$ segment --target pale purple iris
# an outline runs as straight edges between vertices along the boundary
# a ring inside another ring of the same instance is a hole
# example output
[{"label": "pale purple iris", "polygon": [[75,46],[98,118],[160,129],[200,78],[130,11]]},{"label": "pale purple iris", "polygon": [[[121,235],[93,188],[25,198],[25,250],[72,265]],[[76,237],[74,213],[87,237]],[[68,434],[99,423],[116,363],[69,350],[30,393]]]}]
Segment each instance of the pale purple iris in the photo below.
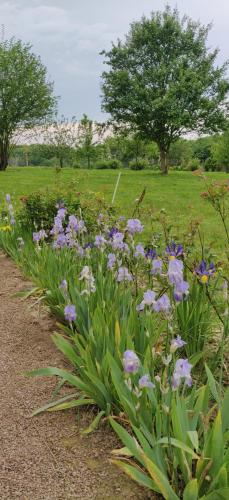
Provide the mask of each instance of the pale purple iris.
[{"label": "pale purple iris", "polygon": [[68,287],[68,285],[66,279],[65,279],[60,283],[59,288],[61,289],[65,292],[67,291]]},{"label": "pale purple iris", "polygon": [[123,366],[126,373],[136,373],[139,369],[140,365],[140,361],[138,357],[133,350],[126,350],[123,355]]},{"label": "pale purple iris", "polygon": [[142,388],[155,388],[155,384],[153,384],[153,383],[150,379],[149,375],[143,375],[139,380],[139,387]]},{"label": "pale purple iris", "polygon": [[137,233],[141,233],[143,230],[143,226],[140,221],[139,219],[128,219],[126,227],[126,230],[132,235],[136,234]]},{"label": "pale purple iris", "polygon": [[187,359],[177,359],[172,379],[172,386],[173,390],[176,390],[180,385],[182,381],[183,379],[185,384],[186,385],[191,386],[192,384],[191,372],[192,366],[188,361]]},{"label": "pale purple iris", "polygon": [[145,306],[152,306],[155,302],[155,292],[151,290],[147,290],[143,295],[143,299],[141,303],[136,307],[137,312],[140,312],[144,310]]},{"label": "pale purple iris", "polygon": [[129,272],[127,268],[122,266],[118,270],[117,277],[117,281],[119,282],[132,281],[133,279],[132,275]]},{"label": "pale purple iris", "polygon": [[10,194],[6,194],[5,198],[8,204],[11,200],[11,198]]},{"label": "pale purple iris", "polygon": [[96,235],[95,237],[95,241],[94,243],[95,247],[102,249],[103,249],[107,242],[105,238],[101,235]]},{"label": "pale purple iris", "polygon": [[167,294],[163,294],[153,305],[153,307],[154,311],[159,312],[164,311],[162,312],[168,313],[171,307],[170,301],[168,296]]},{"label": "pale purple iris", "polygon": [[65,319],[70,322],[74,322],[76,319],[76,310],[74,305],[70,305],[70,304],[66,306],[64,310]]},{"label": "pale purple iris", "polygon": [[169,261],[168,272],[168,277],[171,284],[176,285],[180,282],[183,281],[183,263],[182,261],[175,258]]},{"label": "pale purple iris", "polygon": [[116,262],[116,257],[114,253],[109,253],[108,256],[107,268],[111,270],[113,270],[114,267]]},{"label": "pale purple iris", "polygon": [[113,236],[111,244],[113,249],[116,250],[122,250],[124,245],[124,241],[123,243],[124,238],[124,234],[120,232],[116,232]]},{"label": "pale purple iris", "polygon": [[151,290],[147,290],[144,294],[143,296],[143,300],[145,304],[146,305],[151,306],[155,301],[155,292]]},{"label": "pale purple iris", "polygon": [[136,246],[136,250],[134,254],[135,257],[144,257],[145,255],[144,247],[140,244],[139,244],[137,245]]},{"label": "pale purple iris", "polygon": [[183,246],[179,244],[175,244],[175,242],[170,242],[172,243],[168,245],[166,249],[167,254],[172,257],[178,257],[182,255],[183,255]]},{"label": "pale purple iris", "polygon": [[171,353],[175,353],[177,349],[181,348],[185,345],[188,344],[181,338],[182,337],[178,335],[176,338],[172,339],[171,344],[170,351]]},{"label": "pale purple iris", "polygon": [[183,298],[187,296],[189,292],[189,283],[185,281],[179,281],[175,286],[174,293],[174,297],[177,302],[179,302],[183,300]]},{"label": "pale purple iris", "polygon": [[61,218],[56,216],[54,219],[54,224],[52,230],[51,228],[50,234],[56,236],[59,234],[64,232],[64,229],[62,224],[62,220]]},{"label": "pale purple iris", "polygon": [[157,259],[153,259],[152,262],[151,274],[154,275],[161,275],[162,273],[162,269],[163,263],[161,259],[159,258],[155,258]]},{"label": "pale purple iris", "polygon": [[34,232],[33,235],[33,241],[37,243],[38,243],[48,237],[47,236],[47,235],[44,229],[42,229],[38,232]]},{"label": "pale purple iris", "polygon": [[59,234],[53,244],[53,248],[58,248],[56,249],[63,248],[67,245],[67,239],[65,235],[63,234]]},{"label": "pale purple iris", "polygon": [[33,241],[37,243],[40,241],[40,237],[39,232],[33,232]]},{"label": "pale purple iris", "polygon": [[85,253],[85,251],[83,247],[81,246],[76,242],[75,245],[76,253],[79,257],[83,258],[81,257],[84,257]]},{"label": "pale purple iris", "polygon": [[57,217],[62,220],[65,218],[67,211],[67,209],[63,207],[59,208],[59,209],[57,213]]}]

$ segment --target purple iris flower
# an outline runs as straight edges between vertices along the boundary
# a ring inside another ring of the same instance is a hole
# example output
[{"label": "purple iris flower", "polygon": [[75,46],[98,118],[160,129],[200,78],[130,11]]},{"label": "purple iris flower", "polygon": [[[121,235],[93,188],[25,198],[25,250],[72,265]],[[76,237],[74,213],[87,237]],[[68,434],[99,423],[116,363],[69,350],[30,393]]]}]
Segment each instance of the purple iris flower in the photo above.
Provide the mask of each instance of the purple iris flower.
[{"label": "purple iris flower", "polygon": [[5,198],[8,204],[11,200],[11,198],[10,194],[6,194]]},{"label": "purple iris flower", "polygon": [[133,279],[132,275],[129,272],[127,268],[122,266],[118,270],[117,277],[117,281],[119,282],[128,281],[132,281]]},{"label": "purple iris flower", "polygon": [[69,218],[69,222],[66,230],[67,232],[74,231],[74,233],[77,233],[79,229],[79,224],[78,220],[74,215],[70,215]]},{"label": "purple iris flower", "polygon": [[153,308],[155,312],[159,312],[163,311],[166,313],[168,313],[171,307],[170,301],[168,296],[167,294],[163,294],[153,305]]},{"label": "purple iris flower", "polygon": [[123,249],[124,244],[123,239],[124,241],[124,234],[120,232],[116,232],[113,236],[111,245],[114,250]]},{"label": "purple iris flower", "polygon": [[155,292],[151,290],[148,290],[144,293],[143,298],[144,304],[150,306],[155,302]]},{"label": "purple iris flower", "polygon": [[143,299],[141,303],[136,307],[137,312],[140,312],[144,310],[145,306],[152,306],[155,302],[155,292],[151,290],[147,290],[143,295]]},{"label": "purple iris flower", "polygon": [[139,380],[139,387],[142,388],[155,388],[155,386],[150,379],[149,375],[143,375]]},{"label": "purple iris flower", "polygon": [[42,229],[38,232],[34,232],[33,235],[33,241],[37,243],[41,242],[40,241],[45,239],[46,237],[47,239],[47,235],[44,229]]},{"label": "purple iris flower", "polygon": [[171,353],[175,353],[177,349],[181,348],[185,345],[188,344],[183,340],[182,339],[179,335],[176,338],[172,339],[171,344],[170,351]]},{"label": "purple iris flower", "polygon": [[141,244],[137,244],[139,245],[136,245],[136,250],[134,254],[135,257],[145,256],[145,252],[143,246]]},{"label": "purple iris flower", "polygon": [[114,267],[116,262],[116,258],[115,254],[111,253],[109,253],[108,256],[107,268],[111,270],[113,270]]},{"label": "purple iris flower", "polygon": [[94,243],[90,242],[86,243],[83,247],[84,249],[88,249],[88,248],[92,249],[94,247]]},{"label": "purple iris flower", "polygon": [[53,227],[50,232],[51,235],[55,235],[55,236],[59,234],[64,232],[64,229],[62,224],[62,220],[61,218],[56,216],[54,219],[54,223]]},{"label": "purple iris flower", "polygon": [[113,238],[114,235],[119,232],[118,229],[119,228],[113,227],[112,227],[108,234],[109,239],[110,238]]},{"label": "purple iris flower", "polygon": [[172,379],[172,389],[175,390],[179,387],[182,381],[183,379],[185,383],[185,385],[191,386],[192,384],[191,372],[192,366],[188,361],[187,359],[177,359]]},{"label": "purple iris flower", "polygon": [[199,278],[201,282],[201,283],[205,284],[208,283],[210,276],[212,276],[216,271],[214,264],[212,262],[208,267],[205,260],[202,260],[199,266],[195,269],[195,273]]},{"label": "purple iris flower", "polygon": [[66,306],[64,310],[65,319],[70,322],[74,322],[76,319],[76,313],[75,306],[70,304]]},{"label": "purple iris flower", "polygon": [[65,292],[67,291],[68,287],[68,285],[66,279],[65,279],[60,283],[59,288],[61,289]]},{"label": "purple iris flower", "polygon": [[143,226],[140,221],[139,219],[128,219],[126,227],[126,230],[132,235],[134,235],[136,233],[141,233],[143,230]]},{"label": "purple iris flower", "polygon": [[59,209],[57,213],[57,217],[62,220],[63,219],[65,218],[67,211],[67,209],[63,207],[59,208]]},{"label": "purple iris flower", "polygon": [[63,234],[59,234],[53,244],[53,248],[64,248],[66,246],[68,241],[66,236]]},{"label": "purple iris flower", "polygon": [[33,232],[33,241],[37,243],[40,241],[40,237],[39,232]]},{"label": "purple iris flower", "polygon": [[147,259],[151,259],[152,260],[156,258],[157,257],[157,253],[155,249],[151,248],[150,248],[145,252],[145,256]]},{"label": "purple iris flower", "polygon": [[184,296],[186,296],[188,295],[189,287],[189,283],[185,281],[179,281],[175,286],[174,293],[174,297],[177,302],[179,302],[183,300]]},{"label": "purple iris flower", "polygon": [[183,255],[183,246],[180,244],[177,245],[175,242],[171,242],[167,247],[166,249],[166,253],[171,257],[169,258],[178,257],[182,255]]},{"label": "purple iris flower", "polygon": [[162,273],[162,269],[163,263],[161,259],[160,258],[156,258],[152,260],[152,264],[151,273],[153,275],[161,275]]},{"label": "purple iris flower", "polygon": [[104,248],[104,247],[106,244],[107,243],[105,238],[101,235],[96,235],[95,237],[95,241],[94,243],[95,247],[100,248]]},{"label": "purple iris flower", "polygon": [[123,355],[123,363],[124,369],[126,373],[136,373],[138,370],[140,366],[140,361],[138,357],[133,350],[126,350]]},{"label": "purple iris flower", "polygon": [[174,257],[173,259],[169,261],[168,272],[168,276],[170,283],[176,285],[180,282],[183,281],[183,263],[182,261],[177,259]]}]

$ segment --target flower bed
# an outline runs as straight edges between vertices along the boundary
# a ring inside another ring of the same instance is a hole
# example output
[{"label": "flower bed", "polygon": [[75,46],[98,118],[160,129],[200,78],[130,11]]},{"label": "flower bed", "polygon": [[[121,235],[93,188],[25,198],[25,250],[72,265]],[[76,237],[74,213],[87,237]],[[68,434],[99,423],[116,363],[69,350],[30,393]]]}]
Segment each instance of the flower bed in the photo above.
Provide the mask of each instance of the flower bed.
[{"label": "flower bed", "polygon": [[[212,262],[202,247],[201,258],[195,245],[177,243],[164,238],[153,238],[148,245],[143,244],[143,225],[138,218],[111,220],[106,213],[99,213],[88,231],[85,222],[79,214],[69,212],[63,204],[59,205],[51,230],[41,227],[31,232],[22,228],[15,215],[10,195],[6,195],[4,220],[0,228],[0,244],[23,268],[25,273],[31,277],[43,299],[60,321],[63,334],[53,334],[53,341],[73,365],[72,372],[52,367],[37,370],[29,375],[52,375],[73,386],[76,390],[72,398],[67,397],[47,405],[46,409],[59,410],[85,405],[95,405],[99,410],[88,431],[93,430],[102,418],[109,418],[112,426],[123,442],[124,448],[114,451],[114,462],[138,482],[169,499],[205,499],[228,498],[229,490],[228,472],[229,458],[226,446],[229,434],[229,390],[224,388],[225,347],[228,335],[228,279],[224,268]],[[217,191],[219,203],[225,203],[226,190]]]}]

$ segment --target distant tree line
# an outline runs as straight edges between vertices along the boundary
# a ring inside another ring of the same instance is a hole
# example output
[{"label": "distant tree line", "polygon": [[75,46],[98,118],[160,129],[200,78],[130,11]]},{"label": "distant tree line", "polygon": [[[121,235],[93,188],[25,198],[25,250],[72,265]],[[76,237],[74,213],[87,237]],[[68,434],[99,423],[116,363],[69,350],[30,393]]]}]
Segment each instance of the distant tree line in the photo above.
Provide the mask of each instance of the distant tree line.
[{"label": "distant tree line", "polygon": [[[78,140],[73,139],[74,134],[71,130],[71,138],[69,139],[70,131],[64,136],[63,127],[57,136],[53,135],[49,143],[15,146],[10,155],[10,166],[42,166],[104,169],[109,168],[129,168],[133,170],[160,169],[160,152],[156,143],[147,141],[136,135],[117,133],[106,138],[101,142],[94,139],[94,133],[91,126],[92,122],[84,114],[82,128],[77,132]],[[190,139],[181,138],[171,145],[168,160],[170,168],[181,170],[195,170],[202,167],[207,171],[224,171],[229,172],[229,127],[223,134]]]}]

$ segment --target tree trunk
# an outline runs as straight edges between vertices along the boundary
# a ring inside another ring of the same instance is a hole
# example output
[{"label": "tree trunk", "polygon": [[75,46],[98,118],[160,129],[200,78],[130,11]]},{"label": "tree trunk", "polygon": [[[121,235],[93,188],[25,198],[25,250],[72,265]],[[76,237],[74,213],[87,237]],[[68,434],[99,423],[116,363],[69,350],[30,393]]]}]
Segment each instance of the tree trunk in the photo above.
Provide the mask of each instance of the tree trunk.
[{"label": "tree trunk", "polygon": [[8,163],[8,150],[5,144],[0,144],[0,171],[5,171],[7,167]]},{"label": "tree trunk", "polygon": [[168,173],[168,153],[164,149],[160,148],[160,162],[161,170],[163,175],[167,175]]}]

